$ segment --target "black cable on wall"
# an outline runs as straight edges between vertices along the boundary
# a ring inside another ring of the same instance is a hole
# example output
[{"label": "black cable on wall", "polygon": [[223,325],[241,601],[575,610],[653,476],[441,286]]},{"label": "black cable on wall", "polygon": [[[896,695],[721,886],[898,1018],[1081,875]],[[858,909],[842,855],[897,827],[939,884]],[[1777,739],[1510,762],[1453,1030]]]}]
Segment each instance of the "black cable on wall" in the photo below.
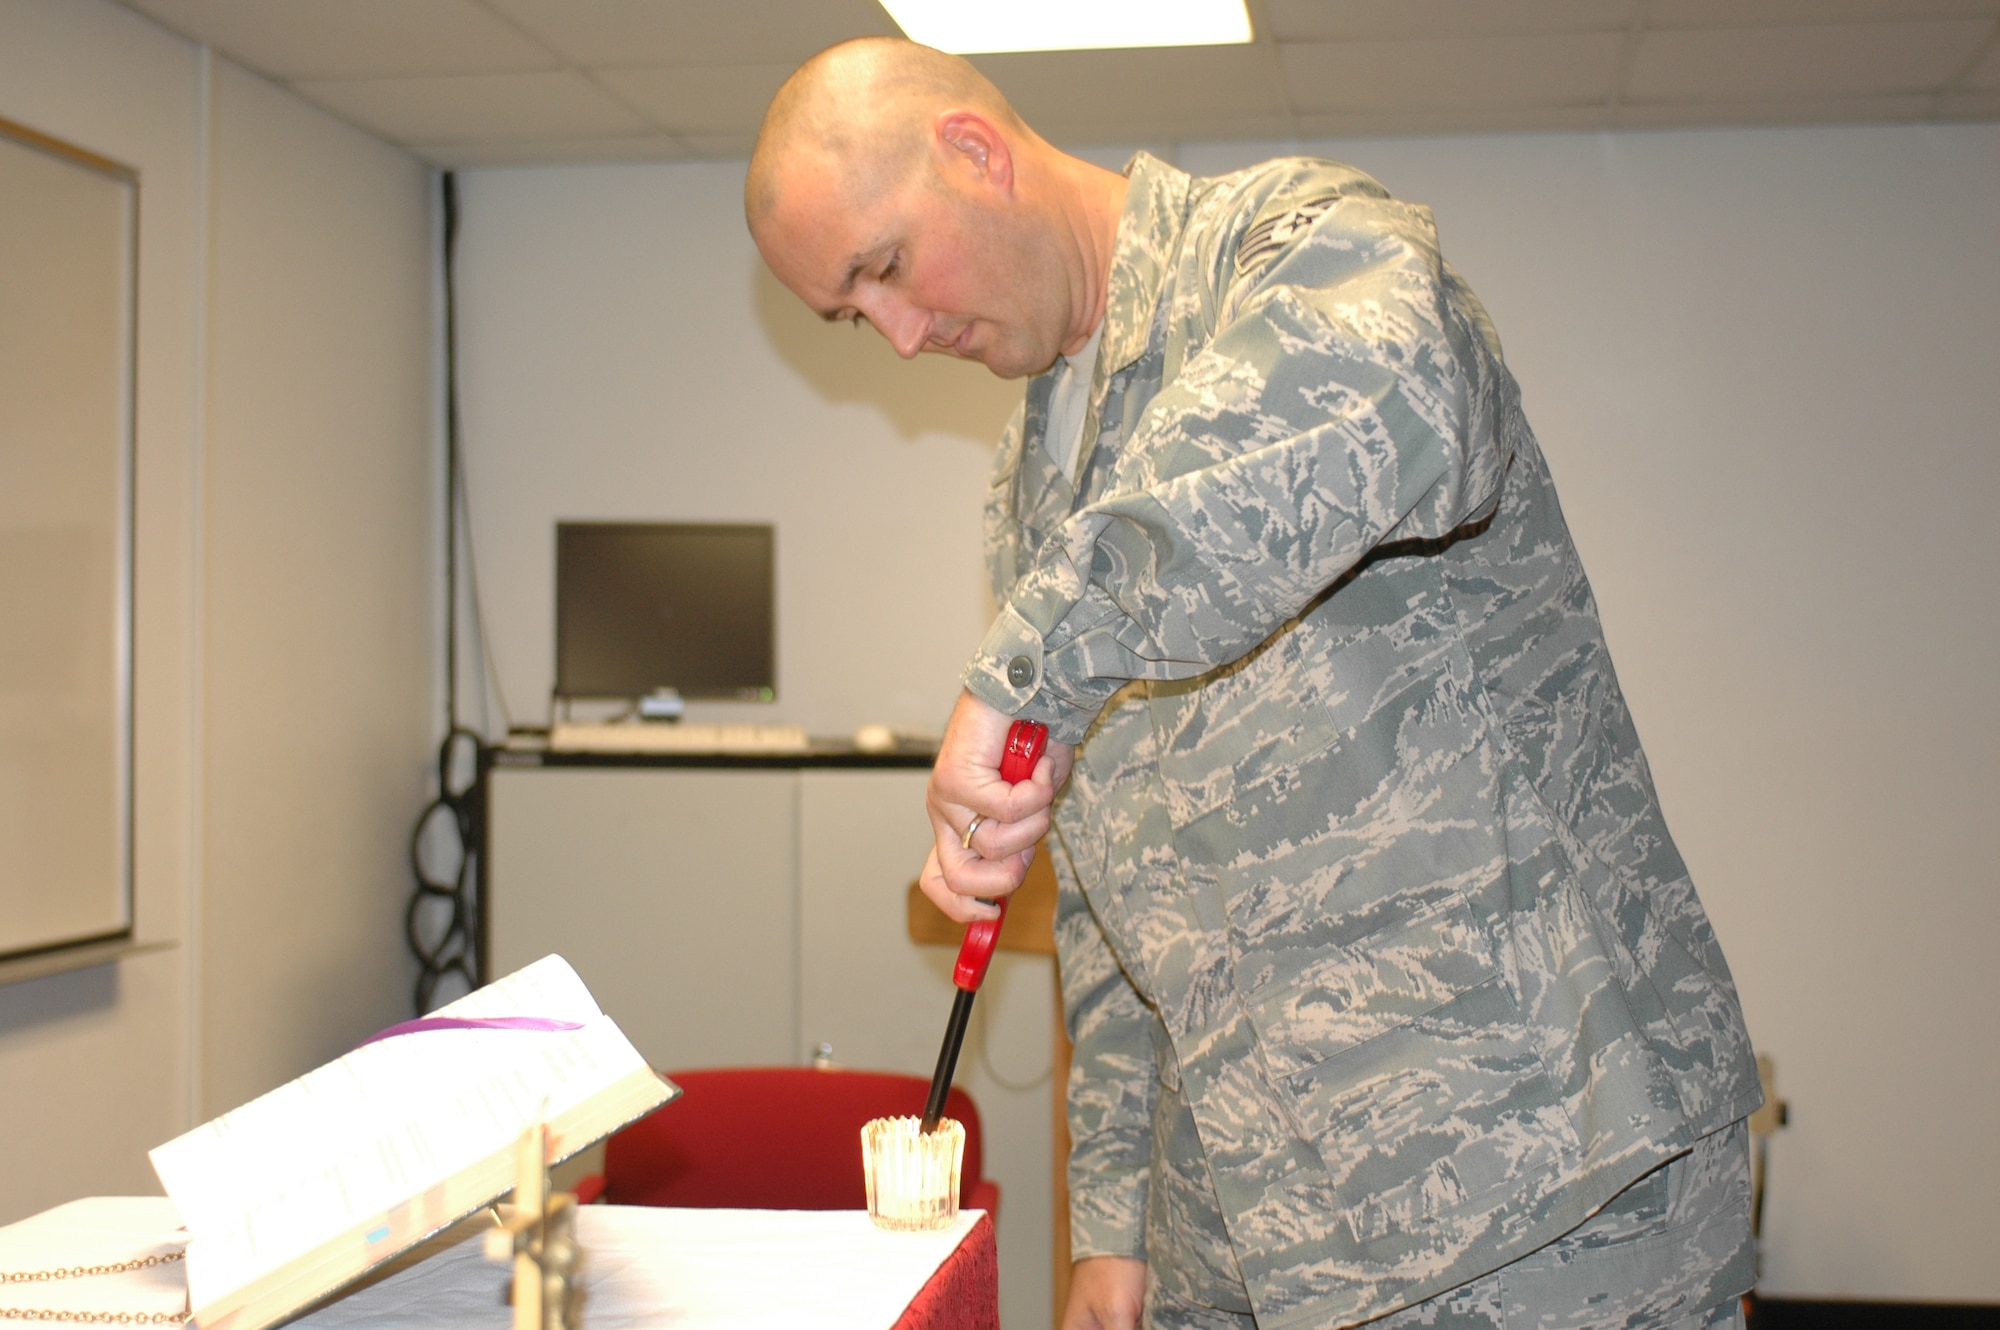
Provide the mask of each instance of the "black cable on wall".
[{"label": "black cable on wall", "polygon": [[454,172],[441,176],[446,473],[444,490],[445,524],[445,734],[437,753],[437,795],[426,805],[413,828],[409,854],[416,885],[405,912],[405,938],[420,967],[412,1000],[419,1016],[439,1005],[439,990],[451,979],[468,991],[482,983],[477,892],[477,858],[484,834],[483,740],[478,732],[460,724],[458,691],[459,521],[462,487],[456,351],[456,251],[459,223],[459,205]]}]

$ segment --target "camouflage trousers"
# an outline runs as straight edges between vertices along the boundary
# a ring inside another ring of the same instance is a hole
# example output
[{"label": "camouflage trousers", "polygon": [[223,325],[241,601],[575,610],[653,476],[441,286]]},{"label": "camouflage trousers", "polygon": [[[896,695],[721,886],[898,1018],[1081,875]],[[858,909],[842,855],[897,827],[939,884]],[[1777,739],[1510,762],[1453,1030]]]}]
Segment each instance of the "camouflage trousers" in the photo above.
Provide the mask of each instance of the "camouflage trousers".
[{"label": "camouflage trousers", "polygon": [[[1632,1183],[1579,1228],[1519,1260],[1430,1299],[1368,1322],[1372,1330],[1697,1330],[1742,1329],[1740,1298],[1755,1282],[1751,1240],[1749,1134],[1742,1120],[1700,1139],[1694,1147]],[[1257,1325],[1224,1228],[1191,1116],[1174,1092],[1163,1087],[1154,1118],[1153,1171],[1146,1223],[1148,1277],[1144,1324],[1150,1330],[1250,1330]]]}]

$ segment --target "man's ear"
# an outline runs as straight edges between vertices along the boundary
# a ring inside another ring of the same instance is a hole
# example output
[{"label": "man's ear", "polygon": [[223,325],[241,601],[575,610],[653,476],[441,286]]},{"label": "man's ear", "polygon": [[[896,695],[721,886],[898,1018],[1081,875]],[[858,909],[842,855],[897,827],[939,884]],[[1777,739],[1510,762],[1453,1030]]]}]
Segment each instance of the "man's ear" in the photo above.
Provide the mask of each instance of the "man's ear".
[{"label": "man's ear", "polygon": [[941,114],[935,125],[936,142],[943,159],[942,166],[948,176],[969,171],[975,179],[1004,193],[1011,193],[1014,181],[1011,148],[993,123],[973,110],[956,109]]}]

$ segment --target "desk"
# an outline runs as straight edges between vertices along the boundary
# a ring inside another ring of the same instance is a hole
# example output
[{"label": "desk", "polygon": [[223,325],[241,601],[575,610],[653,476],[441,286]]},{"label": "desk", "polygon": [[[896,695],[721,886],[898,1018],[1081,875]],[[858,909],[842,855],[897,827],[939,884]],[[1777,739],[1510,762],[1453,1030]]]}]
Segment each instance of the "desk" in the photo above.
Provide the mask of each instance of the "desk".
[{"label": "desk", "polygon": [[[845,1330],[998,1330],[997,1273],[992,1222],[983,1212],[963,1212],[953,1227],[925,1235],[880,1231],[859,1211],[687,1210],[589,1205],[578,1213],[585,1330],[612,1330],[669,1324],[680,1330],[792,1330],[805,1325]],[[293,1323],[308,1330],[390,1330],[401,1327],[459,1330],[508,1330],[512,1313],[500,1300],[508,1269],[484,1259],[480,1233],[457,1231]],[[93,1198],[63,1206],[0,1230],[0,1272],[117,1261],[177,1247],[178,1216],[165,1198]],[[185,1293],[178,1265],[165,1265],[136,1273],[3,1288],[0,1306],[142,1311],[172,1310]]]}]

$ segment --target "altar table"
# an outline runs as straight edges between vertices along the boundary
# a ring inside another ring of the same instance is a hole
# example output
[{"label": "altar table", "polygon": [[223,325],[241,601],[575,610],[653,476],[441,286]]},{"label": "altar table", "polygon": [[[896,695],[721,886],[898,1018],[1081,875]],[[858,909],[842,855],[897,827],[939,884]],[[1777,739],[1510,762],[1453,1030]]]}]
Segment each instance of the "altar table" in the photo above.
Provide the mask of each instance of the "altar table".
[{"label": "altar table", "polygon": [[[665,1326],[680,1330],[798,1330],[998,1330],[997,1266],[992,1221],[982,1211],[963,1212],[952,1227],[926,1234],[886,1233],[859,1211],[703,1210],[592,1205],[578,1211],[583,1330]],[[510,1330],[512,1312],[502,1301],[510,1267],[485,1260],[480,1232],[464,1227],[433,1241],[375,1277],[291,1323],[307,1330],[427,1330]],[[177,1249],[186,1240],[171,1202],[163,1198],[90,1198],[0,1229],[0,1272],[113,1263]],[[174,1311],[184,1306],[185,1285],[177,1263],[130,1273],[34,1284],[0,1285],[0,1307],[143,1312]]]}]

